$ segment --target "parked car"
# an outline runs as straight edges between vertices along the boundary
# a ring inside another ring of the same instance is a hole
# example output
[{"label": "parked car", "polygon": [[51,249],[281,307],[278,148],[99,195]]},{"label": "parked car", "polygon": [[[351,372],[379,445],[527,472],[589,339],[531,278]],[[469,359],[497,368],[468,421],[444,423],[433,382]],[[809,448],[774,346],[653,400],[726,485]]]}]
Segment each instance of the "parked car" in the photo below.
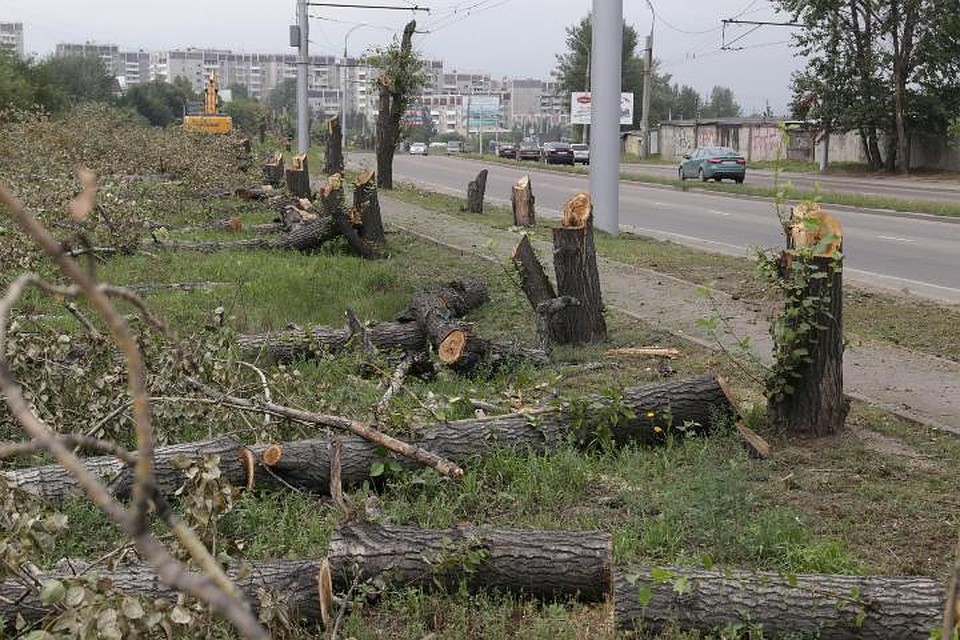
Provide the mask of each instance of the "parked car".
[{"label": "parked car", "polygon": [[589,164],[589,145],[582,143],[574,143],[570,145],[573,151],[574,157],[574,163]]},{"label": "parked car", "polygon": [[410,155],[428,155],[428,148],[426,143],[420,142],[415,142],[410,145],[409,152]]},{"label": "parked car", "polygon": [[517,154],[517,148],[512,144],[507,143],[499,145],[497,152],[498,157],[505,158],[515,159]]},{"label": "parked car", "polygon": [[516,152],[517,158],[520,160],[540,160],[540,149],[534,141],[526,140],[521,142]]},{"label": "parked car", "polygon": [[446,143],[446,154],[460,153],[464,152],[464,146],[462,141],[452,140]]},{"label": "parked car", "polygon": [[711,179],[718,182],[724,178],[734,179],[740,185],[745,179],[746,162],[743,156],[736,150],[725,147],[706,147],[696,149],[690,154],[684,155],[678,170],[678,176],[681,181],[690,178],[698,178],[704,182]]},{"label": "parked car", "polygon": [[568,164],[572,166],[575,162],[573,149],[569,143],[561,142],[547,142],[543,144],[541,151],[541,159],[546,164]]}]

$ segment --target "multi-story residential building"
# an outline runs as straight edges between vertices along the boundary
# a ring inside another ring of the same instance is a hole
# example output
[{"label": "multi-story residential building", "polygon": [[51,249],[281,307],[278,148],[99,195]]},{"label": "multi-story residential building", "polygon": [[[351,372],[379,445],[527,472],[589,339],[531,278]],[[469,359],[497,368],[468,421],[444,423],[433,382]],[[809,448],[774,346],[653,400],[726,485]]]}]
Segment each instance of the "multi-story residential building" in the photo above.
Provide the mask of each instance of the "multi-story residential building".
[{"label": "multi-story residential building", "polygon": [[74,56],[94,56],[102,60],[108,73],[116,78],[121,89],[144,82],[148,82],[152,78],[151,69],[151,54],[142,50],[134,52],[130,51],[121,51],[116,44],[101,44],[88,42],[83,44],[67,43],[60,43],[56,45],[55,56],[59,57]]},{"label": "multi-story residential building", "polygon": [[24,50],[23,23],[16,23],[0,22],[0,48],[8,48],[18,57],[23,58],[25,54]]}]

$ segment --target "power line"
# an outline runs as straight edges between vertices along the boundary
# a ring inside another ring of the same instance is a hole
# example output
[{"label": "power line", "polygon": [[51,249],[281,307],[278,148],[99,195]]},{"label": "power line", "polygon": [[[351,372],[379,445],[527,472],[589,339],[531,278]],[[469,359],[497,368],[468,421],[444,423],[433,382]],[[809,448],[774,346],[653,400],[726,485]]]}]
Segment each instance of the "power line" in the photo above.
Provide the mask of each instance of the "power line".
[{"label": "power line", "polygon": [[372,9],[385,10],[414,11],[419,11],[430,12],[430,8],[422,7],[417,5],[409,6],[383,5],[367,5],[347,3],[319,2],[307,2],[307,6],[313,6],[339,8]]}]

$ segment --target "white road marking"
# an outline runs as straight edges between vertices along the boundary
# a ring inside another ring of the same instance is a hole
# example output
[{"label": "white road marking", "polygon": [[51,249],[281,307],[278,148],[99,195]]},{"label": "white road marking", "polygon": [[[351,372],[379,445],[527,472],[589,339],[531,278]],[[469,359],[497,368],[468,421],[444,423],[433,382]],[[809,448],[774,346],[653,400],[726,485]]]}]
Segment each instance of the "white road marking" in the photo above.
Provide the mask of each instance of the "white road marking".
[{"label": "white road marking", "polygon": [[720,210],[712,209],[707,210],[711,213],[727,217],[731,215],[731,213],[722,211]]},{"label": "white road marking", "polygon": [[877,237],[880,239],[885,240],[902,243],[914,243],[918,240],[914,239],[897,236],[878,235]]}]

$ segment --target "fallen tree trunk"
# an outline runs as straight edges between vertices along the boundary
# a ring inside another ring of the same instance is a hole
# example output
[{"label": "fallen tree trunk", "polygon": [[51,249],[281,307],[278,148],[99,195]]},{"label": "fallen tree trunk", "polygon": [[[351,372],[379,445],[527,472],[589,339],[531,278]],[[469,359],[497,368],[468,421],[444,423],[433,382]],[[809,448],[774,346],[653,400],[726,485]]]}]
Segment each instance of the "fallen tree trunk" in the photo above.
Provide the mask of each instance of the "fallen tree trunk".
[{"label": "fallen tree trunk", "polygon": [[328,553],[335,583],[348,584],[357,575],[363,580],[379,578],[398,587],[442,588],[455,591],[464,582],[469,590],[487,589],[534,596],[545,599],[577,599],[588,602],[603,601],[611,587],[612,540],[608,533],[525,530],[502,530],[469,526],[450,529],[433,530],[404,526],[353,524],[342,526],[333,532]]},{"label": "fallen tree trunk", "polygon": [[[229,438],[157,448],[156,456],[157,488],[162,493],[169,496],[183,484],[182,472],[173,466],[173,459],[182,455],[194,457],[210,454],[220,455],[220,471],[225,480],[237,486],[260,487],[291,487],[313,493],[329,492],[330,462],[329,439],[325,437],[276,445],[263,444],[246,447]],[[502,449],[538,452],[553,450],[571,442],[591,445],[598,435],[577,411],[571,412],[567,407],[546,407],[533,411],[457,421],[426,427],[412,444],[460,465],[467,464],[471,458]],[[715,419],[723,420],[733,412],[730,402],[718,380],[711,375],[623,390],[620,401],[633,415],[610,427],[614,441],[621,446],[630,442],[650,444],[661,442],[672,432],[679,436],[688,431],[709,432]],[[61,500],[80,491],[73,477],[58,464],[2,472],[3,476],[25,491],[53,500]],[[346,434],[338,436],[342,443],[342,481],[345,486],[355,486],[369,479],[371,464],[384,459],[379,446],[360,437]],[[120,497],[128,496],[132,481],[131,471],[113,457],[91,457],[84,460],[85,465],[101,477],[113,478],[109,484],[111,492]],[[591,400],[598,409],[611,405],[612,398],[598,397]],[[417,466],[402,458],[395,458],[402,464],[411,468]],[[271,446],[272,455],[264,457]]]},{"label": "fallen tree trunk", "polygon": [[532,192],[532,187],[529,175],[524,175],[518,180],[517,184],[512,187],[511,198],[514,226],[523,227],[531,227],[535,225],[535,198]]},{"label": "fallen tree trunk", "polygon": [[309,175],[307,159],[306,155],[295,155],[292,160],[292,166],[285,169],[285,176],[287,189],[291,195],[302,198],[311,198],[312,194]]},{"label": "fallen tree trunk", "polygon": [[483,204],[488,173],[488,169],[482,169],[474,180],[468,183],[467,192],[467,203],[463,210],[473,213],[483,213]]},{"label": "fallen tree trunk", "polygon": [[[318,325],[305,329],[289,329],[277,334],[257,334],[241,335],[237,340],[243,352],[264,354],[267,358],[277,361],[286,361],[337,352],[343,349],[357,332],[349,326],[342,328],[336,328]],[[400,350],[406,352],[421,352],[426,350],[427,338],[412,309],[409,308],[397,316],[396,321],[379,323],[361,328],[363,340],[382,351]],[[469,277],[456,280],[417,295],[431,295],[442,301],[450,317],[460,317],[489,300],[488,290],[484,282],[476,278]]]},{"label": "fallen tree trunk", "polygon": [[220,251],[236,251],[274,249],[290,249],[302,251],[310,251],[318,248],[338,235],[338,231],[332,219],[322,216],[310,222],[299,225],[287,233],[271,237],[259,237],[233,241],[183,242],[161,242],[155,238],[155,242],[165,249],[184,251],[195,251],[209,253]]},{"label": "fallen tree trunk", "polygon": [[648,567],[634,572],[618,572],[615,582],[614,599],[616,628],[624,630],[642,630],[654,634],[666,628],[707,632],[733,625],[760,629],[766,639],[800,634],[827,640],[884,640],[888,638],[926,640],[932,630],[938,627],[944,599],[944,588],[939,581],[923,577],[844,576],[836,575],[792,575],[724,570],[712,571],[671,567],[651,571]]},{"label": "fallen tree trunk", "polygon": [[328,175],[338,174],[342,174],[344,170],[344,160],[342,144],[342,134],[341,123],[339,115],[335,115],[327,119],[326,124],[326,132],[327,134],[324,173]]}]

